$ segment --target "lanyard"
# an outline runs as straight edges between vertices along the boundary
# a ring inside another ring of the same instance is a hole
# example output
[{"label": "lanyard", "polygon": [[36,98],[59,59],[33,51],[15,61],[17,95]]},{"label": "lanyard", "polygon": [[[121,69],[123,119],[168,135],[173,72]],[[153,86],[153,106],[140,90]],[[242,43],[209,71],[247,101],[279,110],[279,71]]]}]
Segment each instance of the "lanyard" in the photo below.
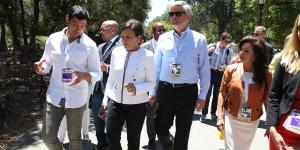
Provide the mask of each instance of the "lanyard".
[{"label": "lanyard", "polygon": [[[179,44],[178,48],[175,41],[174,43],[175,53],[175,63],[178,63],[178,60],[180,55],[182,51],[182,49],[187,39],[189,34],[188,35],[188,31],[186,31],[186,34],[183,40],[181,40],[180,35],[178,39],[179,39]],[[177,38],[175,36],[177,35],[174,36],[173,34],[174,38]]]}]

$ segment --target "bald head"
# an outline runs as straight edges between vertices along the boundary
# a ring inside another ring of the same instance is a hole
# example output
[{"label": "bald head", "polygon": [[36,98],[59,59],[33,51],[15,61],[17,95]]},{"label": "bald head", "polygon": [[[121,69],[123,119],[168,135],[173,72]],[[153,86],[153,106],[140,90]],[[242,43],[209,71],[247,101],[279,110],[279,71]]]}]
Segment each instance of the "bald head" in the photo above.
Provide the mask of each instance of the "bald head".
[{"label": "bald head", "polygon": [[108,20],[104,21],[101,25],[100,30],[100,34],[103,40],[103,41],[107,42],[114,38],[118,33],[119,27],[118,23],[115,21],[111,20]]},{"label": "bald head", "polygon": [[152,27],[152,34],[154,39],[157,40],[158,40],[159,36],[164,33],[165,29],[164,30],[164,25],[162,23],[158,22],[154,22],[151,27]]}]

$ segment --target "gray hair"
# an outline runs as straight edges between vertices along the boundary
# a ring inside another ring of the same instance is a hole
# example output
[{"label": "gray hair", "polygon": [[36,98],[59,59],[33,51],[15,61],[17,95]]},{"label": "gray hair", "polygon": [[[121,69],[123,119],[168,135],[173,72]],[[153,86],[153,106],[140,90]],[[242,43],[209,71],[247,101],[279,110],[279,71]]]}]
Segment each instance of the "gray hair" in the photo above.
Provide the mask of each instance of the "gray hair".
[{"label": "gray hair", "polygon": [[171,8],[174,6],[178,6],[178,5],[183,7],[186,13],[190,16],[192,15],[192,10],[190,5],[184,1],[175,1],[174,3],[170,4],[168,11],[170,12]]}]

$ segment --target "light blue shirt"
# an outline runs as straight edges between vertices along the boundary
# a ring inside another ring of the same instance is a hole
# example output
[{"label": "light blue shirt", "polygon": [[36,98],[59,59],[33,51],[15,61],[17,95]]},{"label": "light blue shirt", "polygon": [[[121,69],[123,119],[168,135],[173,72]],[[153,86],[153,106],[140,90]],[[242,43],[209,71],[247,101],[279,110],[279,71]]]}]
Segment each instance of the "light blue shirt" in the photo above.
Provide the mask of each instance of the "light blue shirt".
[{"label": "light blue shirt", "polygon": [[[206,40],[205,36],[197,32],[191,30],[188,28],[179,36],[175,31],[171,31],[161,35],[158,41],[155,56],[155,60],[157,75],[157,80],[172,83],[178,84],[183,83],[187,83],[191,84],[198,83],[200,86],[200,91],[198,97],[198,99],[206,100],[205,99],[210,83],[210,67]],[[180,64],[180,76],[175,76],[171,74],[171,68],[173,63]],[[150,95],[155,96],[156,94],[156,89],[150,92]]]}]

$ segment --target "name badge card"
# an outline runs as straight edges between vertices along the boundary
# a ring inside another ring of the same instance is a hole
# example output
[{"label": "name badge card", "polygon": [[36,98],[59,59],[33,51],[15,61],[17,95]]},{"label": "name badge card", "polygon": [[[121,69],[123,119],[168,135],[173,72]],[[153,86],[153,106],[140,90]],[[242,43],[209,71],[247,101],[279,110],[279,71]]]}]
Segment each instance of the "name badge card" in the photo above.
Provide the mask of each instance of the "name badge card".
[{"label": "name badge card", "polygon": [[67,83],[65,82],[70,82],[72,79],[72,73],[70,68],[63,68],[62,71],[62,82]]},{"label": "name badge card", "polygon": [[283,125],[286,129],[297,134],[300,134],[300,111],[296,109],[293,109],[285,121]]},{"label": "name badge card", "polygon": [[242,107],[241,115],[243,120],[245,120],[250,121],[251,119],[251,117],[252,109],[248,107]]},{"label": "name badge card", "polygon": [[180,68],[180,64],[172,64],[171,67],[171,74],[174,76],[179,76],[181,71]]}]

